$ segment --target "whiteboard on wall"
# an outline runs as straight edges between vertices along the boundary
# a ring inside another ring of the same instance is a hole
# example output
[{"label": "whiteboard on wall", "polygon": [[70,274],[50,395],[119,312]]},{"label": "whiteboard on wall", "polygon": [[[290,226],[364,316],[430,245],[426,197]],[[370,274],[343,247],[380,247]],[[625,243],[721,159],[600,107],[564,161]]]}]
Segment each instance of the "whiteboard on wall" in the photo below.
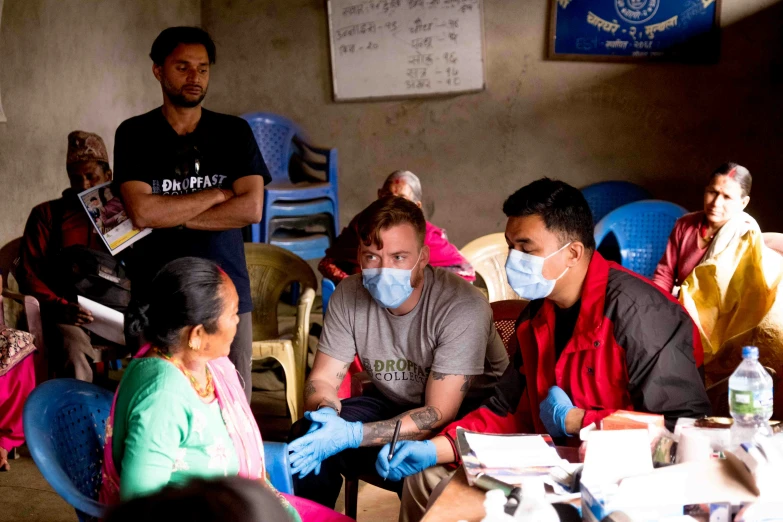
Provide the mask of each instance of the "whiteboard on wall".
[{"label": "whiteboard on wall", "polygon": [[423,96],[478,91],[485,88],[482,0],[329,0],[327,4],[328,12],[334,98],[338,101],[378,98]]}]

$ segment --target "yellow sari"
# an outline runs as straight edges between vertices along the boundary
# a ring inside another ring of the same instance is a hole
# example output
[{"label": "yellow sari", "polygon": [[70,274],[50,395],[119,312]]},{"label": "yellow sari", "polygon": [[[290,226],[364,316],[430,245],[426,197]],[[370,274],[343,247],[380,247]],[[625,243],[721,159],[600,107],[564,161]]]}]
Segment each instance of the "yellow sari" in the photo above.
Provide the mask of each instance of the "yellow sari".
[{"label": "yellow sari", "polygon": [[[761,363],[776,370],[779,376],[783,374],[783,256],[765,246],[757,223],[748,215],[743,213],[725,224],[716,235],[702,260],[682,284],[679,299],[691,316],[699,329],[704,349],[705,374],[708,386],[730,375],[741,362],[741,348],[746,345],[759,346]],[[776,411],[782,411],[780,401],[776,401]]]}]

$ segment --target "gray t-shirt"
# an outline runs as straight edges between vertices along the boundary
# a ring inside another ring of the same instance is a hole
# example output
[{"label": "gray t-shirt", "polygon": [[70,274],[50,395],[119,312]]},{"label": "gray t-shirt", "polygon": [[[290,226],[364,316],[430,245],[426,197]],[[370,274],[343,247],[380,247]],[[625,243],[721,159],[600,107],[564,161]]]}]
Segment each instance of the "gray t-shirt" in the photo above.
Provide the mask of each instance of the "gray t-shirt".
[{"label": "gray t-shirt", "polygon": [[424,270],[425,279],[422,294],[416,307],[406,315],[396,316],[377,303],[363,286],[361,274],[353,275],[340,283],[331,297],[318,349],[325,354],[346,363],[352,362],[357,353],[376,387],[384,396],[401,405],[423,405],[425,387],[430,371],[459,375],[481,375],[473,383],[467,397],[476,398],[489,395],[508,363],[506,351],[494,325],[491,307],[481,292],[455,274],[428,266]]}]

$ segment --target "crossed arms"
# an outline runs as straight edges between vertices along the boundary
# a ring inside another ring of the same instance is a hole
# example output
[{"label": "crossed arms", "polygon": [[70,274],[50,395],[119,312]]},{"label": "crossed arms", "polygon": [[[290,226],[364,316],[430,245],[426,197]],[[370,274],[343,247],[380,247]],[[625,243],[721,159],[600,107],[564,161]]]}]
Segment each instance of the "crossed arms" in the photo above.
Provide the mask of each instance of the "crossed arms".
[{"label": "crossed arms", "polygon": [[238,179],[233,183],[232,190],[213,188],[191,194],[166,196],[153,194],[150,184],[138,181],[127,181],[120,186],[126,209],[135,227],[140,228],[170,228],[182,225],[188,228],[198,230],[219,231],[240,228],[260,221],[262,216],[264,191],[264,181],[260,175],[250,175]]}]

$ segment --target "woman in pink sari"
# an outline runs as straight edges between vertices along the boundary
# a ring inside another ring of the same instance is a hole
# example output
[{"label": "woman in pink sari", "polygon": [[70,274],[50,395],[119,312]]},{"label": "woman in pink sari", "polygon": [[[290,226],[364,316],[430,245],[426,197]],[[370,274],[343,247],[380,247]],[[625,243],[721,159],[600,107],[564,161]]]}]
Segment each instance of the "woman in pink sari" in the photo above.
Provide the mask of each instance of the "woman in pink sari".
[{"label": "woman in pink sari", "polygon": [[[237,326],[238,296],[233,284],[224,272],[213,262],[198,258],[182,258],[169,263],[156,275],[150,286],[149,305],[131,306],[125,319],[131,334],[141,335],[146,343],[127,368],[114,399],[106,435],[101,501],[110,505],[126,500],[155,493],[169,484],[185,484],[193,479],[238,476],[255,480],[274,491],[266,476],[261,436],[234,367],[227,357]],[[342,516],[330,510],[318,509],[302,499],[282,495],[275,492],[292,520],[342,520]]]},{"label": "woman in pink sari", "polygon": [[0,326],[0,471],[10,471],[9,455],[14,449],[24,443],[24,436],[22,422],[23,406],[27,397],[35,386],[35,373],[33,353],[35,349],[32,335],[26,332]]}]

